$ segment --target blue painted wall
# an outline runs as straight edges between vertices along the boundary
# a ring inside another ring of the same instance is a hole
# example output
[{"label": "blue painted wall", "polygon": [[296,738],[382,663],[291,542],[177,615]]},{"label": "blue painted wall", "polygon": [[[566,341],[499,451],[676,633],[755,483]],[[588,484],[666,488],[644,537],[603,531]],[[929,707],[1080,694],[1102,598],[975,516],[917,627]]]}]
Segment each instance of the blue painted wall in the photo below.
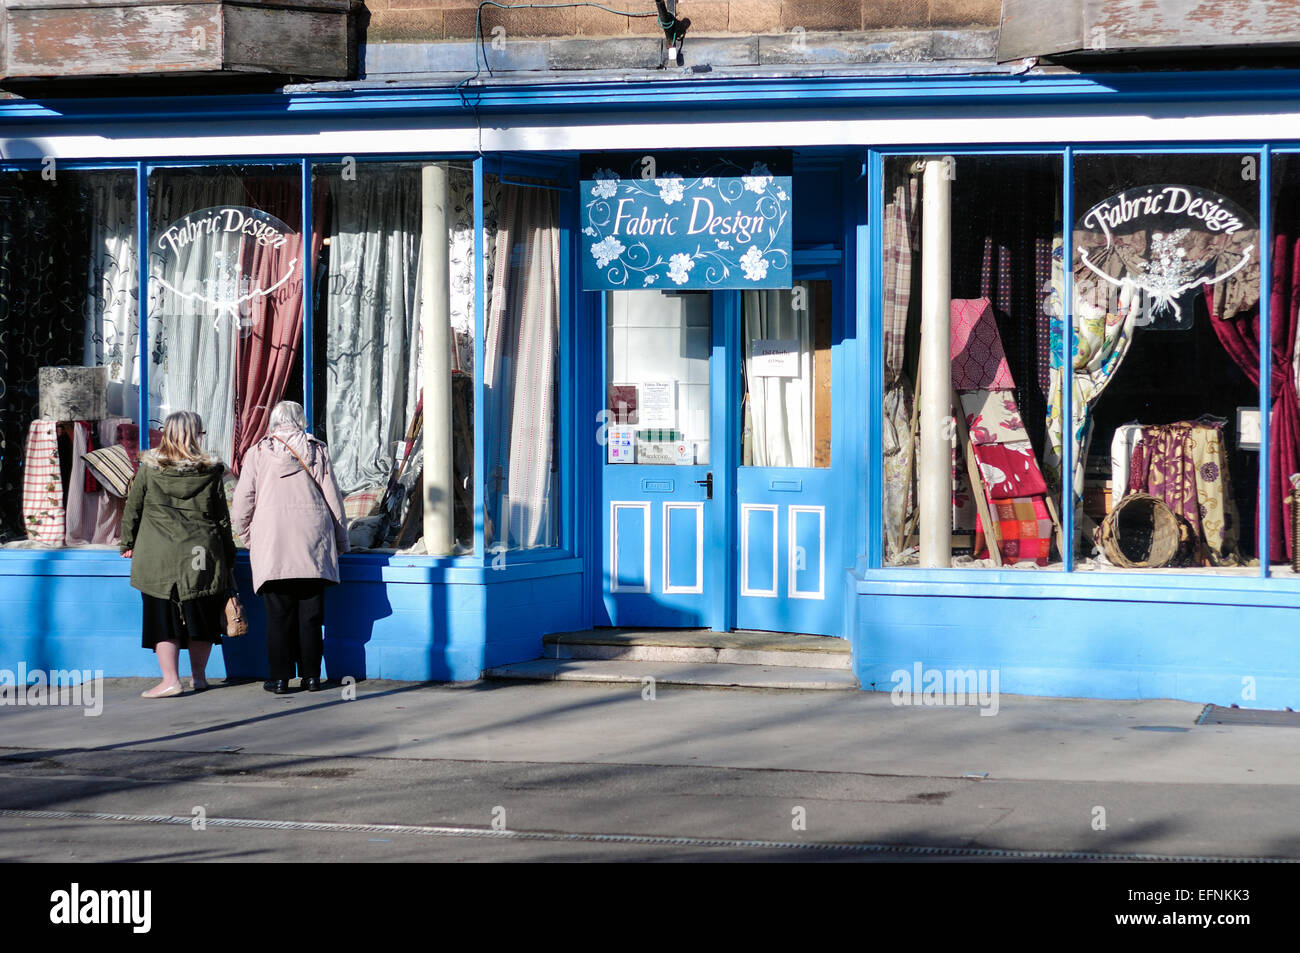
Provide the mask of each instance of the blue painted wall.
[{"label": "blue painted wall", "polygon": [[[1194,576],[1118,574],[1026,579],[1026,572],[897,570],[855,571],[847,573],[850,606],[846,614],[855,672],[865,690],[891,690],[893,672],[920,662],[925,669],[998,669],[1000,692],[1061,697],[1124,698],[1168,698],[1253,708],[1300,707],[1300,588],[1288,581]],[[1246,678],[1253,679],[1254,699],[1243,693]]]},{"label": "blue painted wall", "polygon": [[[326,592],[325,673],[334,680],[346,676],[418,681],[461,681],[477,679],[486,667],[540,657],[544,634],[581,627],[581,561],[573,559],[520,562],[500,570],[471,566],[403,565],[399,557],[366,556],[343,559],[342,583]],[[18,552],[0,559],[0,669],[15,670],[21,661],[30,669],[101,669],[107,677],[150,677],[158,673],[154,654],[140,646],[141,599],[129,585],[129,563],[112,552]],[[237,572],[252,631],[244,638],[229,641],[211,657],[210,676],[266,678],[265,617],[261,600],[253,594],[246,560]]]}]

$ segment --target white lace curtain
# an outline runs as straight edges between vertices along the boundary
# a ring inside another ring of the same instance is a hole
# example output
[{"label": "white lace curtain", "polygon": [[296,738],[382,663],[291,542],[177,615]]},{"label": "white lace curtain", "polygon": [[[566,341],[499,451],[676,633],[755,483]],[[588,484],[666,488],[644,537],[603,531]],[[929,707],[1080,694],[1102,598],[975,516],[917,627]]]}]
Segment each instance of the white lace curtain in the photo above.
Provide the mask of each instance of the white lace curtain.
[{"label": "white lace curtain", "polygon": [[[745,372],[749,395],[752,436],[752,465],[762,467],[813,467],[813,359],[811,329],[811,303],[796,311],[791,291],[744,291],[743,298]],[[797,376],[756,376],[753,357],[753,343],[761,340],[793,342],[797,347]]]},{"label": "white lace curtain", "polygon": [[[150,427],[159,428],[168,414],[187,409],[201,414],[205,427],[204,447],[229,464],[233,458],[235,419],[236,330],[228,317],[215,318],[209,305],[176,294],[160,285],[162,260],[160,248],[149,248],[150,277],[148,314],[151,362],[149,380]],[[156,175],[150,225],[152,235],[191,212],[214,206],[245,204],[242,181],[234,174],[216,176],[177,172]],[[182,292],[198,291],[218,278],[219,262],[238,262],[241,235],[223,232],[212,235],[200,233],[178,253],[166,279]]]},{"label": "white lace curtain", "polygon": [[559,307],[559,213],[557,192],[536,188],[502,186],[491,298],[486,321],[484,378],[487,421],[486,469],[487,544],[524,549],[557,545],[555,482],[555,409]]},{"label": "white lace curtain", "polygon": [[87,173],[85,187],[89,200],[90,226],[90,256],[84,314],[84,364],[107,366],[109,379],[108,408],[110,414],[136,418],[139,394],[138,339],[135,292],[138,282],[136,242],[136,182],[133,173]]}]

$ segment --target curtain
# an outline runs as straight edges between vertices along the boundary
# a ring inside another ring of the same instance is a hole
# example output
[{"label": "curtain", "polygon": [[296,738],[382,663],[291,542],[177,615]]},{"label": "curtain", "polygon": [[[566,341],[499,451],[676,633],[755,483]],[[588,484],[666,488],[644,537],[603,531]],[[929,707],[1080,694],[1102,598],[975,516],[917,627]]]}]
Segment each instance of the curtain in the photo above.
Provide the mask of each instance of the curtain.
[{"label": "curtain", "polygon": [[[743,296],[745,375],[749,396],[752,433],[752,465],[762,467],[811,467],[813,463],[813,438],[811,433],[813,410],[813,372],[811,324],[812,303],[800,311],[794,311],[792,295],[787,291],[744,291]],[[799,375],[795,377],[759,377],[754,374],[751,354],[754,342],[761,340],[781,340],[797,342]]]},{"label": "curtain", "polygon": [[[1267,544],[1270,562],[1281,562],[1290,558],[1294,544],[1285,497],[1291,492],[1290,475],[1300,471],[1300,407],[1294,371],[1297,337],[1297,312],[1300,307],[1300,186],[1288,180],[1278,195],[1272,248],[1269,349],[1271,366],[1269,398],[1271,405],[1267,467],[1270,490],[1270,537]],[[1254,385],[1259,385],[1260,332],[1258,299],[1260,274],[1257,265],[1205,289],[1213,330],[1233,361]]]},{"label": "curtain", "polygon": [[914,447],[911,429],[913,384],[905,375],[908,316],[911,309],[914,262],[919,251],[919,176],[892,169],[886,188],[886,203],[883,209],[883,279],[884,369],[883,447],[885,476],[884,517],[884,551],[886,560],[897,556],[905,546],[907,518],[914,502]]},{"label": "curtain", "polygon": [[136,418],[139,390],[137,309],[135,295],[138,279],[136,240],[136,185],[134,174],[106,174],[87,174],[85,180],[89,199],[90,253],[86,298],[84,304],[84,363],[108,367],[108,410],[110,414]]},{"label": "curtain", "polygon": [[[244,251],[247,273],[254,277],[257,287],[271,287],[296,260],[294,277],[268,295],[256,297],[249,302],[249,329],[239,337],[235,387],[236,415],[232,469],[237,475],[244,454],[267,433],[272,408],[283,398],[301,347],[302,331],[303,276],[301,212],[299,183],[286,178],[264,179],[250,184],[249,201],[256,207],[270,211],[297,232],[279,249],[247,240]],[[311,240],[312,266],[315,270],[321,246],[321,230],[325,212],[325,191],[322,183],[315,194]]]},{"label": "curtain", "polygon": [[329,181],[330,251],[326,321],[326,435],[337,480],[344,494],[387,486],[393,468],[396,444],[403,439],[419,398],[419,264],[422,211],[421,181],[419,168],[388,168],[343,182],[335,175]]},{"label": "curtain", "polygon": [[488,543],[502,543],[508,548],[530,548],[555,545],[555,400],[558,366],[559,256],[558,193],[536,188],[502,186],[491,301],[486,321],[484,378],[487,421],[487,475]]},{"label": "curtain", "polygon": [[[162,250],[155,244],[149,249],[150,273],[148,317],[150,341],[150,428],[158,429],[168,414],[186,409],[200,414],[206,431],[204,448],[230,463],[234,457],[236,352],[238,330],[228,316],[213,315],[210,304],[185,298],[162,286],[163,270]],[[246,205],[243,180],[235,174],[201,175],[182,172],[158,173],[150,214],[153,233],[192,212],[211,207]],[[241,235],[221,232],[211,235],[201,233],[177,253],[168,281],[178,290],[191,293],[211,289],[217,281],[230,280],[241,255]]]},{"label": "curtain", "polygon": [[[1075,271],[1073,366],[1071,378],[1072,394],[1073,486],[1076,499],[1082,496],[1084,467],[1091,440],[1091,422],[1089,409],[1099,397],[1121,364],[1131,344],[1136,320],[1140,311],[1141,297],[1127,279],[1119,293],[1118,306],[1113,312],[1108,308],[1111,298],[1109,284],[1089,279],[1086,272]],[[1062,486],[1062,372],[1060,355],[1064,332],[1062,307],[1064,279],[1063,240],[1054,239],[1052,250],[1052,290],[1048,302],[1051,318],[1050,360],[1051,372],[1047,419],[1047,446],[1044,453],[1044,470],[1050,485]],[[1124,274],[1124,266],[1116,255],[1102,262],[1108,273],[1118,276]]]}]

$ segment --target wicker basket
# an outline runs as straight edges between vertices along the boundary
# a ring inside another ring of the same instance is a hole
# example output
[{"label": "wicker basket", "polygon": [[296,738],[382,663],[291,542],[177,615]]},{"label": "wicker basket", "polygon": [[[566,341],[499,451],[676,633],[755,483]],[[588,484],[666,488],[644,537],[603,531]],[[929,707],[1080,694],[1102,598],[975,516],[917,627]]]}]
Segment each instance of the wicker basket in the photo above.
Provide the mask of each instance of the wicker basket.
[{"label": "wicker basket", "polygon": [[1196,562],[1197,541],[1188,522],[1177,514],[1162,500],[1149,494],[1133,493],[1121,500],[1110,513],[1097,531],[1096,542],[1108,561],[1123,568],[1156,568],[1174,565],[1190,565]]}]

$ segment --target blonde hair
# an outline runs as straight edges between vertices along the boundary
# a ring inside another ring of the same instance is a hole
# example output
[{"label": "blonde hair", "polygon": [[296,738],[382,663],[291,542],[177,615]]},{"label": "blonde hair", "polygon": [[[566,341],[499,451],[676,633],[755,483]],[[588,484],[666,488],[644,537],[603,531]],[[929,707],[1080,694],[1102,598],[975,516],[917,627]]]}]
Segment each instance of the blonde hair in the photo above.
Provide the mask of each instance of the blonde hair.
[{"label": "blonde hair", "polygon": [[201,449],[200,438],[204,432],[200,415],[191,411],[180,411],[168,415],[163,424],[161,440],[154,454],[161,465],[168,466],[186,466],[208,463],[212,459]]}]

